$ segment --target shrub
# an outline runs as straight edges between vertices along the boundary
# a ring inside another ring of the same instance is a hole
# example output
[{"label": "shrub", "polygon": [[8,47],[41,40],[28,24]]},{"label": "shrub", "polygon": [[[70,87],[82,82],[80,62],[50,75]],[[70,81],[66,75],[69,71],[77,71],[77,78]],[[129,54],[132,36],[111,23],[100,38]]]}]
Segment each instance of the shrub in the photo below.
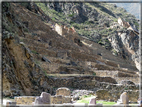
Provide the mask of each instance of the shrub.
[{"label": "shrub", "polygon": [[112,49],[112,54],[113,52],[115,56],[116,55],[117,57],[118,54],[116,50],[114,49]]},{"label": "shrub", "polygon": [[114,21],[115,22],[117,22],[119,20],[115,18]]},{"label": "shrub", "polygon": [[75,16],[72,14],[67,15],[70,17],[71,17]]},{"label": "shrub", "polygon": [[96,76],[96,73],[94,71],[93,75]]},{"label": "shrub", "polygon": [[48,76],[46,70],[42,69],[43,73],[44,71],[45,76]]},{"label": "shrub", "polygon": [[33,50],[31,52],[35,54],[37,54],[39,53]]},{"label": "shrub", "polygon": [[29,5],[29,3],[21,3],[21,5],[27,8]]},{"label": "shrub", "polygon": [[56,21],[56,19],[54,18],[51,19],[54,21]]}]

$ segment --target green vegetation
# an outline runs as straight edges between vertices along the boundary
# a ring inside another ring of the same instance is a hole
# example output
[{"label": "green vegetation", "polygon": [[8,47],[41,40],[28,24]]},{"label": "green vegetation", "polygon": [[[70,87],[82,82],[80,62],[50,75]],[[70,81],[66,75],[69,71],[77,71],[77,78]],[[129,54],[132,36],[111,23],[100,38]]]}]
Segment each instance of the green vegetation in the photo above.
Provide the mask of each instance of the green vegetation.
[{"label": "green vegetation", "polygon": [[24,28],[24,32],[28,32],[28,29],[26,28]]},{"label": "green vegetation", "polygon": [[6,30],[12,33],[12,32],[15,33],[16,26],[14,25],[9,21],[7,20],[11,19],[3,15],[2,19],[3,23],[3,28],[5,28],[5,30]]},{"label": "green vegetation", "polygon": [[43,73],[44,71],[45,76],[48,76],[47,73],[45,69],[42,69]]},{"label": "green vegetation", "polygon": [[139,29],[139,26],[138,21],[137,23],[135,19],[134,21],[133,21],[135,26]]},{"label": "green vegetation", "polygon": [[[107,3],[83,3],[85,4],[87,8],[86,9],[90,11],[95,10],[98,14],[99,12],[99,19],[96,17],[95,19],[87,18],[89,19],[84,21],[86,22],[80,23],[76,23],[71,19],[76,19],[74,18],[73,18],[76,14],[71,11],[67,9],[63,10],[59,12],[54,10],[55,9],[50,8],[50,10],[47,5],[48,4],[42,3],[36,3],[45,13],[46,14],[52,19],[52,21],[63,24],[69,27],[73,26],[78,34],[86,37],[89,39],[94,41],[100,44],[107,49],[111,50],[111,46],[109,41],[103,39],[103,37],[113,36],[118,29],[117,27],[111,28],[109,28],[111,24],[118,21],[118,18],[120,16],[125,20],[129,22],[133,22],[131,23],[137,26],[138,29],[138,23],[134,17],[134,16],[128,13],[125,9],[117,7],[111,4]],[[101,35],[102,38],[97,40],[95,39],[95,35]],[[116,55],[117,55],[117,52],[114,50],[111,51]],[[127,29],[125,28],[121,29],[123,30],[123,31]],[[76,3],[74,4],[79,6],[78,3]],[[92,32],[95,30],[97,32]],[[118,14],[118,17],[117,16]],[[131,19],[133,20],[130,20]]]},{"label": "green vegetation", "polygon": [[93,97],[93,95],[89,94],[91,95],[85,95],[81,97],[81,99]]},{"label": "green vegetation", "polygon": [[72,17],[73,17],[73,14],[70,14],[67,16]]},{"label": "green vegetation", "polygon": [[96,73],[94,71],[93,75],[96,76]]},{"label": "green vegetation", "polygon": [[97,103],[102,103],[104,105],[112,105],[116,104],[116,102],[112,102],[104,101],[97,101]]},{"label": "green vegetation", "polygon": [[116,50],[114,49],[110,50],[113,52],[111,53],[115,53],[113,54],[117,56],[118,54]]},{"label": "green vegetation", "polygon": [[54,21],[56,21],[56,19],[54,18],[51,19]]},{"label": "green vegetation", "polygon": [[36,58],[35,63],[36,64],[40,66],[40,63]]},{"label": "green vegetation", "polygon": [[116,18],[114,18],[113,21],[116,22],[119,20]]},{"label": "green vegetation", "polygon": [[65,23],[66,24],[70,22],[66,20],[66,17],[68,17],[61,12],[58,12],[53,9],[49,9],[45,4],[46,3],[36,3],[44,12],[46,14],[54,21],[57,22]]},{"label": "green vegetation", "polygon": [[30,51],[35,54],[37,54],[39,53],[34,50]]},{"label": "green vegetation", "polygon": [[23,42],[23,39],[20,39],[20,42]]},{"label": "green vegetation", "polygon": [[[77,103],[85,103],[89,104],[90,99],[95,96],[91,95],[85,95],[83,96],[82,96],[81,100],[78,100]],[[115,104],[116,104],[116,102],[112,102],[99,100],[95,102],[98,104],[99,104],[99,103],[104,105],[111,106]]]},{"label": "green vegetation", "polygon": [[[111,106],[115,104],[116,104],[116,102],[112,102],[104,101],[96,101],[97,104],[102,104],[107,106]],[[77,103],[85,103],[89,104],[89,100],[82,99],[84,100],[78,100]]]},{"label": "green vegetation", "polygon": [[24,2],[26,3],[21,3],[21,5],[27,8],[29,4],[29,3]]},{"label": "green vegetation", "polygon": [[104,30],[100,30],[99,33],[100,34],[104,35],[108,35],[108,29],[102,29]]},{"label": "green vegetation", "polygon": [[101,38],[98,42],[98,44],[104,44]]},{"label": "green vegetation", "polygon": [[83,100],[78,100],[77,103],[85,103],[89,104],[89,100],[81,99]]}]

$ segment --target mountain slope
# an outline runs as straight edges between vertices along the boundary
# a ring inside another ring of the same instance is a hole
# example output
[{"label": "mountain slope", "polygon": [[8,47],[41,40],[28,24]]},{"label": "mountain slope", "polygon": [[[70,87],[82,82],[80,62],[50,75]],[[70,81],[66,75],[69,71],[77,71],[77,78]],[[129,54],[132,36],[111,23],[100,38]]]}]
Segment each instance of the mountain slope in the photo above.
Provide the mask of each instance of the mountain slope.
[{"label": "mountain slope", "polygon": [[[45,91],[50,93],[53,95],[58,87],[67,87],[73,89],[92,89],[96,90],[98,87],[95,89],[91,87],[95,87],[94,81],[107,82],[115,84],[120,81],[116,81],[115,78],[129,77],[133,77],[138,78],[136,66],[135,66],[133,61],[118,55],[112,55],[111,51],[110,51],[112,47],[108,46],[108,48],[102,47],[106,45],[102,43],[104,39],[107,43],[110,43],[107,38],[108,35],[103,34],[98,38],[98,42],[92,39],[94,36],[88,38],[81,34],[81,30],[85,28],[83,22],[92,19],[92,15],[88,15],[91,17],[89,18],[86,16],[86,12],[83,14],[79,13],[87,10],[88,12],[93,5],[87,4],[83,5],[88,7],[81,8],[82,4],[69,4],[65,5],[66,9],[69,9],[68,5],[71,7],[74,5],[74,11],[78,11],[77,15],[73,17],[70,11],[66,11],[70,13],[69,18],[64,22],[66,17],[62,15],[64,14],[56,11],[63,11],[58,8],[58,2],[56,5],[54,10],[50,9],[44,13],[44,9],[40,8],[40,6],[47,5],[43,3],[39,4],[39,8],[35,3],[30,2],[24,3],[10,3],[4,2],[2,6],[3,6],[3,13],[2,20],[3,24],[2,49],[2,56],[3,62],[2,66],[3,76],[3,97],[11,97],[25,95],[30,95],[35,96],[40,95],[41,92]],[[109,10],[105,13],[105,9],[107,8],[102,6],[107,4],[92,4],[96,6],[94,8],[95,12],[90,14],[96,14],[100,18],[97,18],[98,22],[92,21],[88,23],[93,23],[95,24],[87,24],[94,27],[94,29],[104,30],[108,30],[106,26],[102,25],[99,28],[99,25],[95,23],[103,23],[103,24],[107,21],[103,21],[104,15],[100,15],[102,14],[111,15],[104,19],[108,21],[108,23],[112,23],[116,18],[115,14]],[[62,25],[62,24],[70,26],[74,24],[81,25],[78,29],[74,26],[77,30],[74,33],[64,29],[64,35],[59,35],[51,26],[58,22]],[[95,74],[101,70],[107,70],[107,71],[115,74],[114,77],[102,77]],[[122,28],[122,31],[127,34],[133,38],[126,39],[126,44],[129,43],[127,40],[131,40],[136,41],[133,37],[138,37],[130,30],[124,29],[119,24],[118,26]],[[116,35],[112,36],[115,41],[121,40],[116,33]],[[91,27],[87,27],[89,34],[91,30]],[[71,22],[73,20],[77,23],[70,24],[69,21]],[[113,30],[112,28],[112,34],[117,29]],[[138,45],[135,42],[134,46]],[[100,35],[97,31],[96,34]],[[101,39],[102,41],[98,43]],[[46,4],[49,5],[53,6],[50,4]]]},{"label": "mountain slope", "polygon": [[[118,22],[118,18],[121,17],[124,21],[129,23],[134,29],[138,29],[139,25],[137,20],[134,16],[129,13],[124,9],[116,6],[116,5],[108,3],[61,3],[58,2],[54,3],[37,3],[37,4],[51,19],[59,24],[68,26],[69,27],[73,26],[76,30],[76,31],[80,36],[84,36],[97,43],[98,43],[104,47],[112,52],[112,54],[117,55],[115,56],[120,56],[128,60],[133,60],[133,61],[137,60],[136,62],[138,65],[138,46],[139,42],[138,40],[139,36],[137,35],[128,39],[126,36],[131,35],[131,31],[127,30],[127,28],[125,27],[120,26],[117,22]],[[124,38],[127,38],[126,42],[130,42],[128,44],[122,40],[124,40]],[[135,54],[133,54],[128,50],[133,50]],[[117,35],[120,34],[117,32],[122,32],[120,33],[124,35],[122,36]],[[116,43],[117,41],[118,43],[117,45]],[[111,39],[112,41],[109,40]],[[129,45],[132,44],[134,45]]]}]

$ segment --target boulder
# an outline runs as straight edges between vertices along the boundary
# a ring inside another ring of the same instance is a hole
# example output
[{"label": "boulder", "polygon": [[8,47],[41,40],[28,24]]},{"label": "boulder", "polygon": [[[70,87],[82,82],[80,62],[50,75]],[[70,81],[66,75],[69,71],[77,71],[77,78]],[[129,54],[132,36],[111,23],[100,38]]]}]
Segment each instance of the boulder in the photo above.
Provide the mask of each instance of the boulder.
[{"label": "boulder", "polygon": [[42,57],[42,61],[48,62],[51,63],[51,61],[44,56]]},{"label": "boulder", "polygon": [[122,103],[122,104],[126,105],[125,106],[129,104],[129,99],[127,93],[128,92],[123,92],[120,96],[120,100]]},{"label": "boulder", "polygon": [[96,104],[96,97],[92,98],[91,98],[89,102],[89,104]]}]

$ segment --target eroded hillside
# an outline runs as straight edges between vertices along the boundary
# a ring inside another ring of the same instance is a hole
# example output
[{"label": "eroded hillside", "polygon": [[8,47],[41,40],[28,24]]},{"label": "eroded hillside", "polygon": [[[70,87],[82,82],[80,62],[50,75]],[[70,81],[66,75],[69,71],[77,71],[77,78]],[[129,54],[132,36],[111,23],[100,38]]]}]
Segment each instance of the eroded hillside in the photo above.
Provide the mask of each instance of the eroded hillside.
[{"label": "eroded hillside", "polygon": [[[2,50],[2,54],[3,88],[3,96],[8,96],[10,97],[22,95],[40,95],[41,92],[44,91],[54,94],[56,88],[66,86],[64,87],[74,88],[91,89],[94,85],[93,81],[106,82],[115,84],[119,82],[115,78],[127,77],[138,78],[136,66],[132,60],[128,60],[119,56],[112,55],[111,51],[103,47],[97,43],[91,40],[84,37],[80,36],[78,32],[73,33],[68,31],[64,29],[65,34],[64,36],[60,35],[52,28],[52,24],[57,23],[50,16],[46,15],[42,9],[35,4],[29,2],[25,6],[21,3],[2,3],[3,11],[2,19],[3,23]],[[101,77],[101,75],[97,76],[97,73],[102,70],[106,70],[117,74],[112,77],[110,76],[106,77]],[[137,83],[139,81],[133,81]]]}]

